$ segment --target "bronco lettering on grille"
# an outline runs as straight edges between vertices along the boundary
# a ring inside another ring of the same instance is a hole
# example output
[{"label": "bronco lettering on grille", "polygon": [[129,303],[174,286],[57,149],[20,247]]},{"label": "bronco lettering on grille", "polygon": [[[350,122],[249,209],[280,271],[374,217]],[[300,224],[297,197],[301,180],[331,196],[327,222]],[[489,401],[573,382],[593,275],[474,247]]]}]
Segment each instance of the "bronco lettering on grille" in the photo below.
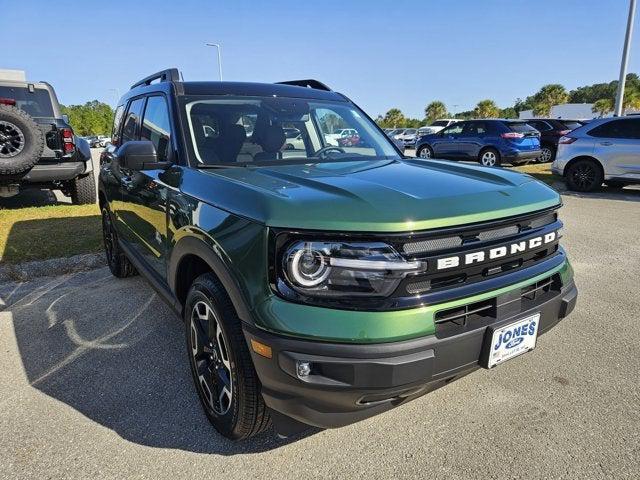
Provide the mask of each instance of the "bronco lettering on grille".
[{"label": "bronco lettering on grille", "polygon": [[437,270],[443,270],[457,267],[463,265],[470,265],[476,263],[480,263],[523,252],[540,247],[546,244],[553,242],[557,237],[557,232],[553,231],[544,235],[513,243],[493,248],[467,253],[463,255],[456,255],[438,259],[437,264]]}]

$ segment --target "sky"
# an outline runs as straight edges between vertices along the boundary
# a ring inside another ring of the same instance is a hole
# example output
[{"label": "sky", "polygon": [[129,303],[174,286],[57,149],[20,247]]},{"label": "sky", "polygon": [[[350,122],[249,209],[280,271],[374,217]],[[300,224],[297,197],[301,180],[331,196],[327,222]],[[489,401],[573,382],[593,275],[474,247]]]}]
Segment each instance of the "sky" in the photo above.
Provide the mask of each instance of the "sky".
[{"label": "sky", "polygon": [[[30,80],[45,80],[53,85],[62,104],[76,104],[95,99],[115,105],[117,92],[124,93],[132,83],[149,74],[170,67],[178,67],[186,80],[218,80],[216,49],[203,46],[207,42],[222,44],[223,80],[271,82],[312,77],[347,95],[373,117],[397,106],[408,116],[422,118],[424,107],[432,100],[443,100],[452,113],[472,109],[479,100],[491,98],[504,108],[535,92],[544,84],[561,83],[568,89],[618,78],[628,11],[628,0],[412,0],[377,1],[371,0],[225,0],[132,0],[82,1],[0,0],[1,12],[0,42],[3,46],[0,68],[23,69]],[[628,71],[640,73],[640,15],[638,11]]]}]

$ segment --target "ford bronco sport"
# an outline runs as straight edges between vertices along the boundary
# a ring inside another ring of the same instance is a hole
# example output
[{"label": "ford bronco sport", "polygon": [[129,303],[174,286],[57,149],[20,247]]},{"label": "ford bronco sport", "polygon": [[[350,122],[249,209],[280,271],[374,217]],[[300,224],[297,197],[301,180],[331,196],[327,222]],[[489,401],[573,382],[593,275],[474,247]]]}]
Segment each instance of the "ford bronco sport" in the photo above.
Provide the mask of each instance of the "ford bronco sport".
[{"label": "ford bronco sport", "polygon": [[[175,68],[142,79],[122,98],[116,112],[112,146],[103,153],[98,187],[109,267],[117,278],[141,273],[184,321],[187,351],[195,386],[206,415],[221,434],[234,439],[246,438],[273,424],[278,433],[288,436],[310,425],[325,428],[345,426],[410,401],[480,367],[491,368],[535,348],[537,339],[573,310],[577,296],[572,269],[560,243],[559,195],[532,177],[504,170],[442,161],[405,158],[369,117],[348,98],[311,79],[273,84],[181,81]],[[359,143],[347,146],[332,146],[325,138],[344,127],[358,131]],[[285,148],[285,129],[298,129],[302,144]]]}]

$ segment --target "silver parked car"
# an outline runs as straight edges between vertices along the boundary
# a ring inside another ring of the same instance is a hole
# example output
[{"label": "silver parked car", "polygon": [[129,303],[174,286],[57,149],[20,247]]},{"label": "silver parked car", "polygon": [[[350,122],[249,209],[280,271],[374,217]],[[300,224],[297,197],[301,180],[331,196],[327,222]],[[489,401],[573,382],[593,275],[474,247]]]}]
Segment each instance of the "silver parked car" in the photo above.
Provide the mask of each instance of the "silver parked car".
[{"label": "silver parked car", "polygon": [[631,116],[597,119],[560,138],[556,158],[552,165],[552,171],[565,177],[568,188],[578,191],[592,191],[600,187],[603,182],[610,187],[619,188],[631,184],[640,184],[640,118]]}]

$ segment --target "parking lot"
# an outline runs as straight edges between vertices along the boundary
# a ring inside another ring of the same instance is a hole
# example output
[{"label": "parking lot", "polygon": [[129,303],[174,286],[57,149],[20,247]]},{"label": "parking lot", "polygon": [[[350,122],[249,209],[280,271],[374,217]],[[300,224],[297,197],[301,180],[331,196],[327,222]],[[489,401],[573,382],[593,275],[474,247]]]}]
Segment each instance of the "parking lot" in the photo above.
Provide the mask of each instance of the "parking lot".
[{"label": "parking lot", "polygon": [[573,263],[580,294],[575,312],[539,341],[535,351],[492,370],[481,370],[431,394],[385,414],[339,430],[313,431],[294,439],[278,440],[271,431],[247,442],[235,444],[223,439],[209,426],[195,396],[185,352],[182,326],[140,277],[116,281],[106,268],[75,274],[0,285],[0,478],[81,478],[174,478],[179,477],[263,478],[637,478],[640,467],[640,390],[638,386],[640,331],[637,327],[640,300],[637,295],[640,272],[640,246],[636,238],[640,219],[640,191],[626,188],[623,192],[563,196],[564,241]]}]

